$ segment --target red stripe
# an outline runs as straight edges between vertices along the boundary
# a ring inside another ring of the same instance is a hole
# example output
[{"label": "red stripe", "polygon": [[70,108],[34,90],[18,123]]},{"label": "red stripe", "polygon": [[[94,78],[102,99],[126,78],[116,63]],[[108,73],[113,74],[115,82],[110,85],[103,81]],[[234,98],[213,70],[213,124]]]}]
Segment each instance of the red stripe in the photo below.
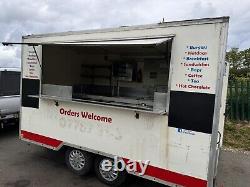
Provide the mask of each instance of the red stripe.
[{"label": "red stripe", "polygon": [[36,142],[50,146],[56,148],[60,146],[62,142],[62,141],[55,139],[44,136],[29,132],[21,130],[21,136],[26,139]]},{"label": "red stripe", "polygon": [[[146,170],[144,175],[145,175],[159,179],[164,181],[169,182],[187,187],[205,187],[207,186],[207,182],[208,181],[197,178],[185,175],[184,175],[174,172],[160,168],[152,166],[149,165]],[[140,172],[141,170],[139,166],[139,163],[137,163],[137,172]],[[127,165],[129,160],[130,159],[123,158],[123,159]]]}]

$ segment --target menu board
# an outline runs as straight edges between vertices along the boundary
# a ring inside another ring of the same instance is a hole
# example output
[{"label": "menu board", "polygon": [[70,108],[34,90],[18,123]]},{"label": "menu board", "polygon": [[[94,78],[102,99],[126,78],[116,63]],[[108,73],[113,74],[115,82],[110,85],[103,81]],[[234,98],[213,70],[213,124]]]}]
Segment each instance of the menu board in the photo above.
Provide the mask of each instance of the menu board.
[{"label": "menu board", "polygon": [[41,58],[41,47],[37,46],[34,48],[37,50],[34,50],[33,46],[25,46],[23,50],[24,50],[23,63],[23,78],[34,79],[39,79],[40,77],[40,72],[41,66],[40,68]]},{"label": "menu board", "polygon": [[172,89],[175,90],[186,91],[191,92],[212,93],[215,91],[216,75],[216,61],[212,59],[212,55],[210,55],[209,49],[208,45],[185,45],[182,51],[178,58],[178,62],[175,62],[175,70],[173,74],[173,80]]}]

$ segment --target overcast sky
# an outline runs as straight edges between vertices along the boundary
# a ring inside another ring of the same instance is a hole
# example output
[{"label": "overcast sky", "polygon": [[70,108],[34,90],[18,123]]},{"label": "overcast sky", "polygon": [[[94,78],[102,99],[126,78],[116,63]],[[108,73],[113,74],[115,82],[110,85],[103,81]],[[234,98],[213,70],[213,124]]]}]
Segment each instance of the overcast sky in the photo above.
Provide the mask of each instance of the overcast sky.
[{"label": "overcast sky", "polygon": [[[250,48],[250,0],[32,0],[0,0],[0,41],[21,41],[21,35],[55,32],[79,30],[99,28],[115,27],[125,25],[131,25],[157,23],[164,17],[166,21],[171,21],[206,17],[225,16],[230,16],[229,36],[228,47],[238,47],[241,49]],[[20,47],[6,47],[0,46],[0,67],[20,67]]]}]

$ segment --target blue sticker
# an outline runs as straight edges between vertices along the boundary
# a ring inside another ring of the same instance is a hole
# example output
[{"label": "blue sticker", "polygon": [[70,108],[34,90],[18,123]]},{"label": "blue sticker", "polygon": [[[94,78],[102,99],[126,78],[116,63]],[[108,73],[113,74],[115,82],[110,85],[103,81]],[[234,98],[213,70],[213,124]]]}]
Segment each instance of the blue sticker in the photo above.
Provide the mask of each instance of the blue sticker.
[{"label": "blue sticker", "polygon": [[191,135],[195,135],[194,131],[182,129],[180,128],[178,128],[177,131],[179,133],[187,134]]}]

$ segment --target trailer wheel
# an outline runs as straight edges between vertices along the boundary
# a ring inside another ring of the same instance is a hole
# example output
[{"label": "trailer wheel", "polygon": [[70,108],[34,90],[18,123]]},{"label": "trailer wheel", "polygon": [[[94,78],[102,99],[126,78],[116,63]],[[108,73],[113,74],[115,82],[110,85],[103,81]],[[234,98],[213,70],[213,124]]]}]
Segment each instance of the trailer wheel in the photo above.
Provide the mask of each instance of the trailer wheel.
[{"label": "trailer wheel", "polygon": [[91,169],[93,165],[93,158],[91,154],[89,153],[88,152],[73,148],[68,148],[65,154],[65,160],[67,165],[69,169],[78,175],[86,175]]},{"label": "trailer wheel", "polygon": [[[123,183],[125,182],[127,176],[127,172],[125,171],[115,171],[113,166],[114,162],[113,159],[105,157],[97,157],[95,161],[95,172],[99,180],[104,183],[108,185],[115,186],[119,186]],[[112,166],[110,170],[109,171],[105,171],[103,168],[103,164],[108,161],[112,163]]]}]

